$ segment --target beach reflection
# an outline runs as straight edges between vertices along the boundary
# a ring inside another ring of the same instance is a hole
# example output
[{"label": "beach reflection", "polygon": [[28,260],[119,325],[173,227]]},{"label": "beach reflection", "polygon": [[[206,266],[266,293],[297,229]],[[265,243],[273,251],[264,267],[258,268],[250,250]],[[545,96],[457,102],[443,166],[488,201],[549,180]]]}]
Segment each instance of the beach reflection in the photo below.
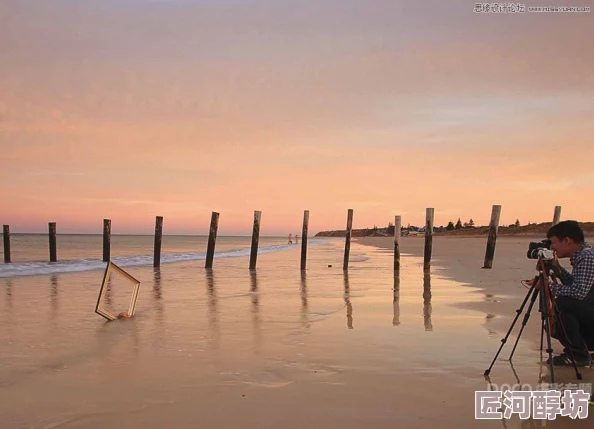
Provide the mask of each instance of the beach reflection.
[{"label": "beach reflection", "polygon": [[400,307],[399,303],[400,299],[400,277],[399,272],[395,272],[394,275],[393,301],[393,315],[392,326],[400,326]]},{"label": "beach reflection", "polygon": [[153,273],[154,274],[153,281],[153,298],[155,299],[155,303],[161,301],[162,297],[161,282],[161,272],[159,267],[155,267]]},{"label": "beach reflection", "polygon": [[220,331],[218,309],[218,299],[216,294],[214,273],[212,269],[206,269],[207,293],[208,322],[212,338],[212,344],[213,349],[217,349],[219,347]]},{"label": "beach reflection", "polygon": [[349,276],[348,271],[343,271],[344,281],[344,300],[346,305],[347,315],[347,325],[348,329],[353,329],[353,328],[352,305],[350,301],[350,291]]},{"label": "beach reflection", "polygon": [[300,321],[304,327],[310,327],[309,316],[308,304],[307,287],[307,276],[306,271],[302,270],[300,276],[300,284],[301,304]]},{"label": "beach reflection", "polygon": [[151,335],[153,345],[158,349],[162,346],[165,328],[164,323],[164,306],[162,290],[162,277],[160,267],[153,267],[153,286],[152,290],[153,306],[155,314],[154,319],[154,328],[152,336]]},{"label": "beach reflection", "polygon": [[12,313],[13,295],[12,291],[13,289],[13,283],[12,279],[7,279],[6,282],[6,289],[5,287],[6,294],[6,298],[7,310],[9,310],[9,313]]},{"label": "beach reflection", "polygon": [[426,331],[432,331],[433,329],[432,321],[431,314],[432,316],[431,293],[431,275],[428,271],[424,273],[423,290],[423,307],[424,325]]},{"label": "beach reflection", "polygon": [[50,320],[54,321],[58,313],[59,308],[58,295],[58,278],[56,274],[52,274],[50,280],[51,285],[50,292],[50,303],[51,309]]},{"label": "beach reflection", "polygon": [[254,351],[257,355],[260,349],[261,343],[261,330],[260,309],[260,305],[257,272],[254,270],[250,270],[250,281],[251,303],[251,307],[252,323],[254,335]]}]

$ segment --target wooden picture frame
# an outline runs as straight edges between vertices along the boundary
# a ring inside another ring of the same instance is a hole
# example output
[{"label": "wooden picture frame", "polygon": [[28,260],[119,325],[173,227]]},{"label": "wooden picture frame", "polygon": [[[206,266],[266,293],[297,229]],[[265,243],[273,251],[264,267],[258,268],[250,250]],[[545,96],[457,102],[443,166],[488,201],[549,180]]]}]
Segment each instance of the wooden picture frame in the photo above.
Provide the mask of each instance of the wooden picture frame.
[{"label": "wooden picture frame", "polygon": [[107,265],[104,275],[103,280],[97,301],[95,312],[110,321],[118,318],[117,316],[112,314],[103,307],[107,287],[106,287],[109,275],[112,271],[120,275],[134,284],[134,287],[131,299],[127,313],[128,317],[133,317],[135,312],[136,304],[140,285],[140,281],[135,278],[118,266],[110,261]]}]

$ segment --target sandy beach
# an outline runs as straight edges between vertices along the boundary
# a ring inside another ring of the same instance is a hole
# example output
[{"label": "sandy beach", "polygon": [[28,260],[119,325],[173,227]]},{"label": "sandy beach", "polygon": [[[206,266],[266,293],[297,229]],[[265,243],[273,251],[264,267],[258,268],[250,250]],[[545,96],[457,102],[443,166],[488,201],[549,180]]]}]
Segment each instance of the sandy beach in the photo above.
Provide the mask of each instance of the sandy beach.
[{"label": "sandy beach", "polygon": [[[482,240],[466,239],[435,240],[434,266],[429,277],[422,274],[422,259],[417,255],[424,240],[404,239],[401,276],[394,279],[388,240],[365,240],[353,243],[348,274],[341,269],[343,240],[332,240],[310,248],[307,273],[298,271],[299,247],[260,255],[257,273],[246,270],[246,257],[217,260],[213,271],[205,271],[200,261],[165,264],[158,271],[150,267],[131,267],[127,270],[142,282],[135,318],[106,323],[92,311],[103,272],[98,271],[4,278],[0,298],[0,412],[4,426],[11,429],[146,428],[244,427],[249,428],[391,428],[542,427],[542,421],[520,419],[479,421],[474,420],[474,392],[491,388],[482,376],[499,344],[501,329],[517,304],[523,286],[512,282],[531,275],[534,263],[524,258],[525,240],[499,241],[493,271],[480,270]],[[541,373],[534,323],[529,324],[531,340],[521,341],[515,354],[515,375],[508,362],[497,362],[490,379],[496,385],[520,383],[537,387]],[[590,427],[588,420],[559,419],[547,423],[547,427]],[[571,379],[570,371],[560,371],[559,378]]]},{"label": "sandy beach", "polygon": [[[481,295],[474,302],[458,304],[462,308],[475,309],[493,316],[489,318],[487,326],[491,329],[505,333],[523,300],[528,290],[519,281],[534,277],[535,273],[536,261],[527,258],[528,243],[532,241],[539,241],[544,237],[535,235],[526,236],[508,236],[498,237],[493,265],[492,269],[483,269],[487,237],[438,237],[433,237],[432,258],[432,265],[444,269],[440,274],[466,285],[479,289]],[[423,258],[425,237],[404,237],[401,242],[401,253]],[[357,239],[358,244],[374,246],[388,250],[393,250],[393,237],[370,237]],[[530,323],[527,333],[532,341],[540,341],[540,327]],[[562,265],[571,270],[568,260],[561,260]],[[530,329],[534,325],[537,329]]]},{"label": "sandy beach", "polygon": [[[476,291],[476,300],[455,304],[457,308],[476,310],[486,314],[483,326],[493,336],[504,338],[527,292],[526,288],[521,284],[521,280],[530,279],[536,274],[536,261],[526,258],[529,241],[539,241],[544,237],[537,235],[523,235],[498,237],[493,265],[492,269],[483,269],[487,238],[483,236],[451,237],[433,237],[432,256],[432,272],[437,267],[441,275],[456,281]],[[541,331],[540,324],[540,314],[535,306],[521,338],[535,352],[534,356],[539,357]],[[594,371],[590,369],[581,369],[582,381],[576,380],[573,369],[560,368],[557,374],[557,383],[594,383]],[[424,237],[403,237],[401,241],[401,253],[423,258],[424,246],[425,242]],[[393,237],[367,237],[355,240],[360,244],[371,246],[393,251]],[[499,358],[508,356],[511,349],[510,343],[514,342],[526,310],[518,320],[507,344]],[[562,346],[553,338],[552,343],[555,355],[562,351]],[[571,270],[568,259],[560,260],[562,265]],[[493,371],[497,371],[497,363]],[[586,241],[592,238],[587,236]]]}]

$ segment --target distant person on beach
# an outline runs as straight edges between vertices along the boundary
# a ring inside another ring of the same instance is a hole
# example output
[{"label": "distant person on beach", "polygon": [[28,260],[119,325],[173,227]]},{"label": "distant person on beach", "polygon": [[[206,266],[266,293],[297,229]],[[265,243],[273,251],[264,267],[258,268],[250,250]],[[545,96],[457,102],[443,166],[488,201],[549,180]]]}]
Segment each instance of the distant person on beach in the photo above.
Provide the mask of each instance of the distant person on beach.
[{"label": "distant person on beach", "polygon": [[299,235],[295,234],[295,244],[298,244],[298,236]]},{"label": "distant person on beach", "polygon": [[[561,366],[572,366],[571,352],[578,366],[588,366],[590,362],[589,350],[594,350],[594,250],[585,241],[584,234],[577,221],[563,221],[551,227],[546,235],[551,242],[551,248],[555,253],[555,257],[552,262],[553,270],[561,283],[556,289],[555,298],[557,309],[555,317],[557,327],[554,337],[559,340],[564,347],[564,352],[558,356],[553,357],[553,364]],[[561,266],[557,258],[569,258],[572,269],[571,273]],[[557,324],[559,320],[564,327],[566,332]],[[528,282],[530,286],[533,281]]]},{"label": "distant person on beach", "polygon": [[289,234],[288,239],[288,244],[292,244],[292,234]]}]

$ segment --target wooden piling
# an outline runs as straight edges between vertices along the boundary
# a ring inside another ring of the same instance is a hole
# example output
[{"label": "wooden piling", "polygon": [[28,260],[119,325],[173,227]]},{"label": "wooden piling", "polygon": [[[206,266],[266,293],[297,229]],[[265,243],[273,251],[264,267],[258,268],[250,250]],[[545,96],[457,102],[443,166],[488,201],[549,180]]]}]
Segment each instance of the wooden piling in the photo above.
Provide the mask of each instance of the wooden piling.
[{"label": "wooden piling", "polygon": [[10,230],[9,225],[3,225],[3,234],[4,256],[4,261],[5,263],[9,263],[11,262],[10,241]]},{"label": "wooden piling", "polygon": [[555,206],[554,216],[553,220],[552,225],[555,225],[560,222],[561,210],[562,207],[560,206]]},{"label": "wooden piling", "polygon": [[156,216],[155,230],[154,241],[154,256],[153,267],[160,267],[161,259],[162,238],[163,224],[163,216]]},{"label": "wooden piling", "polygon": [[48,223],[49,235],[49,244],[50,262],[57,262],[57,250],[56,227],[56,222],[50,222]]},{"label": "wooden piling", "polygon": [[349,259],[350,249],[350,245],[352,232],[353,214],[353,209],[348,209],[347,222],[345,240],[345,246],[343,266],[343,270],[348,270]]},{"label": "wooden piling", "polygon": [[261,215],[261,211],[254,211],[253,231],[252,236],[251,249],[249,267],[250,270],[255,270],[256,268],[258,248],[260,228]]},{"label": "wooden piling", "polygon": [[434,208],[427,208],[426,211],[425,236],[424,261],[424,271],[430,270],[431,263],[432,249],[433,226],[434,220]]},{"label": "wooden piling", "polygon": [[213,264],[215,248],[217,233],[218,229],[219,213],[215,212],[212,212],[210,225],[209,232],[209,237],[207,247],[207,253],[206,257],[205,268],[209,269],[212,268]]},{"label": "wooden piling", "polygon": [[401,216],[395,216],[394,231],[394,271],[400,271],[400,252],[401,230]]},{"label": "wooden piling", "polygon": [[303,223],[302,233],[301,240],[302,240],[301,245],[301,261],[300,270],[306,270],[307,252],[307,240],[308,230],[309,214],[309,210],[304,210]]},{"label": "wooden piling", "polygon": [[487,269],[491,269],[492,267],[494,257],[497,234],[501,211],[501,205],[493,205],[492,210],[491,221],[490,219],[488,238],[484,264],[483,268]]},{"label": "wooden piling", "polygon": [[111,232],[111,219],[104,219],[103,232],[103,262],[110,262],[110,254]]}]

